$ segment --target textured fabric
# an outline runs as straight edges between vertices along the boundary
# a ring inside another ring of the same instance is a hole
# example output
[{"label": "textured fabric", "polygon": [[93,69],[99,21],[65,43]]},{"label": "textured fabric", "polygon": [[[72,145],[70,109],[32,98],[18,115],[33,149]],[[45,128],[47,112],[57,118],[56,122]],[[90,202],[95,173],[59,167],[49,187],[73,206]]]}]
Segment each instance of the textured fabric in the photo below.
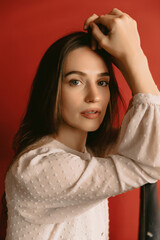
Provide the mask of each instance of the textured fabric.
[{"label": "textured fabric", "polygon": [[26,240],[30,239],[39,240],[56,240],[60,239],[67,240],[104,240],[109,239],[108,234],[108,205],[107,198],[138,187],[147,183],[155,183],[160,176],[160,95],[157,96],[149,94],[136,94],[133,98],[123,121],[119,138],[116,146],[112,152],[104,158],[96,158],[86,149],[84,153],[76,151],[66,146],[49,136],[44,137],[40,142],[40,146],[28,151],[20,156],[14,163],[8,172],[5,180],[7,204],[8,208],[8,224],[6,240]]}]

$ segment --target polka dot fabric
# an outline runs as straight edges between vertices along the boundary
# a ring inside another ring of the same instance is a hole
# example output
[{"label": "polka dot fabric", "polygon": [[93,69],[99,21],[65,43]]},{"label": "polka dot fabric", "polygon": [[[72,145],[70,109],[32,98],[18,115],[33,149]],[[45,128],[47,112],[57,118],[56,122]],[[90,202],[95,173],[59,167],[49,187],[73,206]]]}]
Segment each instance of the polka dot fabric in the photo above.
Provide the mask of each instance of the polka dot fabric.
[{"label": "polka dot fabric", "polygon": [[104,158],[94,157],[90,151],[86,149],[84,153],[72,149],[49,136],[45,136],[37,145],[32,147],[18,157],[7,173],[5,182],[8,213],[7,235],[6,240],[29,240],[27,239],[42,240],[104,240],[109,239],[108,228],[109,223],[108,210],[108,198],[140,186],[148,182],[153,183],[160,179],[160,95],[156,96],[149,94],[136,94],[133,98],[122,124],[119,138],[116,147]]}]

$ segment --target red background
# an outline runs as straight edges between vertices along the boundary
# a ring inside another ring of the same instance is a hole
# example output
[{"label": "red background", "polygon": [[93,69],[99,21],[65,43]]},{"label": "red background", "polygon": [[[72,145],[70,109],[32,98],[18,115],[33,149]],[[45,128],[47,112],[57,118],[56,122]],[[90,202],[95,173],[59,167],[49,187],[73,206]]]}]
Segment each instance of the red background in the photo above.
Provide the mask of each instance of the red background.
[{"label": "red background", "polygon": [[[128,1],[122,0],[114,0],[110,1],[102,0],[77,1],[71,0],[64,1],[60,0],[32,0],[22,1],[18,0],[10,1],[12,0],[3,1],[1,0],[0,7],[1,36],[0,39],[0,78],[1,84],[0,105],[1,109],[0,128],[1,133],[0,144],[0,197],[4,189],[4,179],[5,173],[13,154],[11,146],[12,139],[18,127],[21,118],[25,110],[31,83],[40,59],[45,51],[53,41],[62,36],[75,30],[82,30],[83,23],[86,18],[93,13],[100,14],[108,13],[112,8],[116,7],[129,14],[137,21],[139,31],[141,38],[142,47],[149,60],[150,68],[156,83],[160,90],[160,82],[159,78],[160,72],[159,62],[160,54],[160,4],[159,0],[132,0]],[[139,190],[137,189],[110,199],[110,240],[133,240],[137,239],[138,233],[139,197]],[[121,75],[116,71],[120,87],[127,102],[131,96],[130,92]],[[160,183],[157,187],[160,195]]]}]

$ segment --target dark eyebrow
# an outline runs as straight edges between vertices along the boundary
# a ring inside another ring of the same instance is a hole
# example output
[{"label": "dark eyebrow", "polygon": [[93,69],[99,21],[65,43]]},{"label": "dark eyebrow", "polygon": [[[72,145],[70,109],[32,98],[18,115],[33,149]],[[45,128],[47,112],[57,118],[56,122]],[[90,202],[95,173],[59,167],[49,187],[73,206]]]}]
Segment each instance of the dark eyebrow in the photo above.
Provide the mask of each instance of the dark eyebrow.
[{"label": "dark eyebrow", "polygon": [[[79,71],[71,71],[67,73],[63,76],[66,77],[71,74],[77,74],[82,76],[86,76],[87,74],[83,72]],[[108,73],[110,72],[105,72],[97,74],[98,77],[107,76],[111,75]]]}]

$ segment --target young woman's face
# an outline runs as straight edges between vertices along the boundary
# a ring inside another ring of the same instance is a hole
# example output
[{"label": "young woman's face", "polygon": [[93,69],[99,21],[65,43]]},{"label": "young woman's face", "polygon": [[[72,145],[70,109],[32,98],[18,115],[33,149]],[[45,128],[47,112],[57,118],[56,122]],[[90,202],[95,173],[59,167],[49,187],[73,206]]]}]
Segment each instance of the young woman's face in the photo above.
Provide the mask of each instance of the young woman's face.
[{"label": "young woman's face", "polygon": [[109,82],[110,79],[107,66],[101,57],[88,47],[81,47],[70,52],[66,58],[64,65],[63,77],[62,88],[62,116],[64,124],[68,127],[86,132],[93,131],[97,130],[102,122],[107,108],[108,103],[110,99]]}]

